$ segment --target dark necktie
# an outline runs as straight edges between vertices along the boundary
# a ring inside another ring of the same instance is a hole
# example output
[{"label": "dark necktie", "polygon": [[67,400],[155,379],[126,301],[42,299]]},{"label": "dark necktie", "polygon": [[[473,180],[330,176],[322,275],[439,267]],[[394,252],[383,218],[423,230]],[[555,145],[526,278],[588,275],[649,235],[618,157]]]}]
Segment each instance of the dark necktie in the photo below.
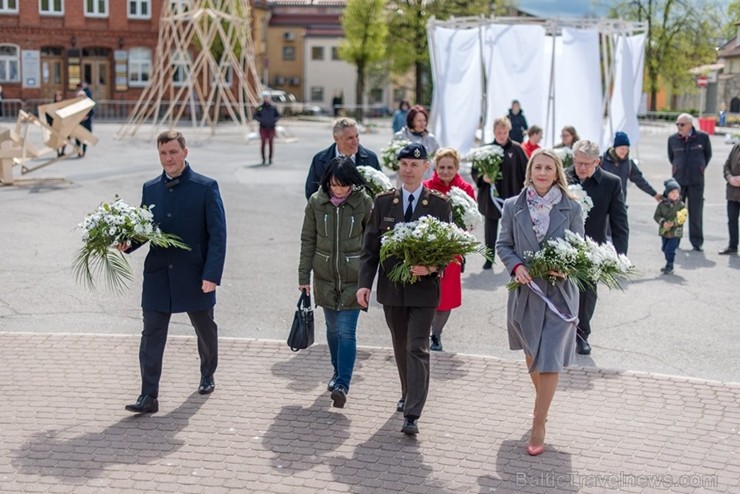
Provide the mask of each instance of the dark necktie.
[{"label": "dark necktie", "polygon": [[408,204],[404,216],[404,221],[406,222],[410,222],[413,212],[413,204],[414,198],[413,194],[409,194]]}]

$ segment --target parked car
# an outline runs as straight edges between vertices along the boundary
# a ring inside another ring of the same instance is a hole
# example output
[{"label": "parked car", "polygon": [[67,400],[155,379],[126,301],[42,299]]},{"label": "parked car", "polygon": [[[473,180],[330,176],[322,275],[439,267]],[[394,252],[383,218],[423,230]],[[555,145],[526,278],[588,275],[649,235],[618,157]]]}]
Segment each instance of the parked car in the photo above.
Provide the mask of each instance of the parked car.
[{"label": "parked car", "polygon": [[303,110],[303,105],[299,102],[297,100],[293,94],[280,90],[278,90],[263,86],[263,92],[269,92],[273,102],[281,114],[287,116],[300,114]]}]

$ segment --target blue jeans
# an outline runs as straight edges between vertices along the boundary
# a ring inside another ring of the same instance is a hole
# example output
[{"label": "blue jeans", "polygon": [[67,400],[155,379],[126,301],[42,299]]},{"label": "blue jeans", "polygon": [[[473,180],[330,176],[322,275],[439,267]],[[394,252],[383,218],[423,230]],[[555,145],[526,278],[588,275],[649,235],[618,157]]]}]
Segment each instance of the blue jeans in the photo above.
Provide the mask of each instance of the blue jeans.
[{"label": "blue jeans", "polygon": [[674,262],[676,250],[678,247],[680,240],[680,238],[675,237],[671,238],[661,237],[662,241],[662,251],[664,252],[665,258],[667,263],[672,265]]},{"label": "blue jeans", "polygon": [[330,352],[332,365],[337,376],[335,386],[342,386],[348,391],[356,358],[356,331],[360,310],[344,310],[338,311],[324,308],[327,333],[327,342]]}]

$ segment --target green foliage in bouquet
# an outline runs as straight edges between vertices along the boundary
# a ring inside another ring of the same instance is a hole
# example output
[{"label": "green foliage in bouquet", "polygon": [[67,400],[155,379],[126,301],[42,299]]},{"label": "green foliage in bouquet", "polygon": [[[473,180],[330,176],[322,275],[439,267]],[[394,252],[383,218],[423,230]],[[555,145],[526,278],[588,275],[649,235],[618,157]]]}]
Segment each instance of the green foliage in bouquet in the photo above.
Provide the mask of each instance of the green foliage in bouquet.
[{"label": "green foliage in bouquet", "polygon": [[472,149],[466,156],[465,159],[472,163],[472,167],[478,171],[482,175],[486,175],[493,182],[502,179],[501,164],[503,160],[504,154],[503,148],[495,144],[491,144]]},{"label": "green foliage in bouquet", "polygon": [[387,147],[381,149],[381,158],[383,166],[384,166],[394,171],[399,171],[399,165],[397,156],[401,149],[411,143],[406,139],[393,139]]}]

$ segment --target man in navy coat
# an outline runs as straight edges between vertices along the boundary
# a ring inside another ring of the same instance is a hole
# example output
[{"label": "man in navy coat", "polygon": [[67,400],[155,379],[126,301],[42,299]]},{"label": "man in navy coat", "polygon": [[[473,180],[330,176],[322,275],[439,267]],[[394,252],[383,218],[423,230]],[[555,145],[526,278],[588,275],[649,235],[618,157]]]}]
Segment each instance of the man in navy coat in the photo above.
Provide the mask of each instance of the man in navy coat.
[{"label": "man in navy coat", "polygon": [[315,155],[310,166],[305,185],[306,200],[319,189],[319,183],[329,162],[341,154],[350,157],[356,166],[368,166],[380,170],[379,161],[375,153],[359,145],[359,131],[357,122],[352,119],[343,117],[336,120],[333,126],[333,136],[335,143]]},{"label": "man in navy coat", "polygon": [[[217,325],[214,319],[215,291],[221,281],[226,251],[226,226],[224,209],[217,182],[193,171],[186,159],[188,152],[183,134],[168,130],[157,137],[157,146],[163,174],[143,185],[142,204],[152,206],[153,219],[163,232],[178,235],[190,249],[151,247],[145,261],[142,299],[143,325],[139,356],[142,380],[141,394],[135,403],[126,406],[126,410],[137,413],[153,413],[158,411],[158,392],[169,322],[173,313],[187,312],[196,332],[201,365],[200,395],[211,393],[215,388],[214,374],[217,366],[218,354]],[[135,244],[118,248],[129,253],[141,246]]]}]

